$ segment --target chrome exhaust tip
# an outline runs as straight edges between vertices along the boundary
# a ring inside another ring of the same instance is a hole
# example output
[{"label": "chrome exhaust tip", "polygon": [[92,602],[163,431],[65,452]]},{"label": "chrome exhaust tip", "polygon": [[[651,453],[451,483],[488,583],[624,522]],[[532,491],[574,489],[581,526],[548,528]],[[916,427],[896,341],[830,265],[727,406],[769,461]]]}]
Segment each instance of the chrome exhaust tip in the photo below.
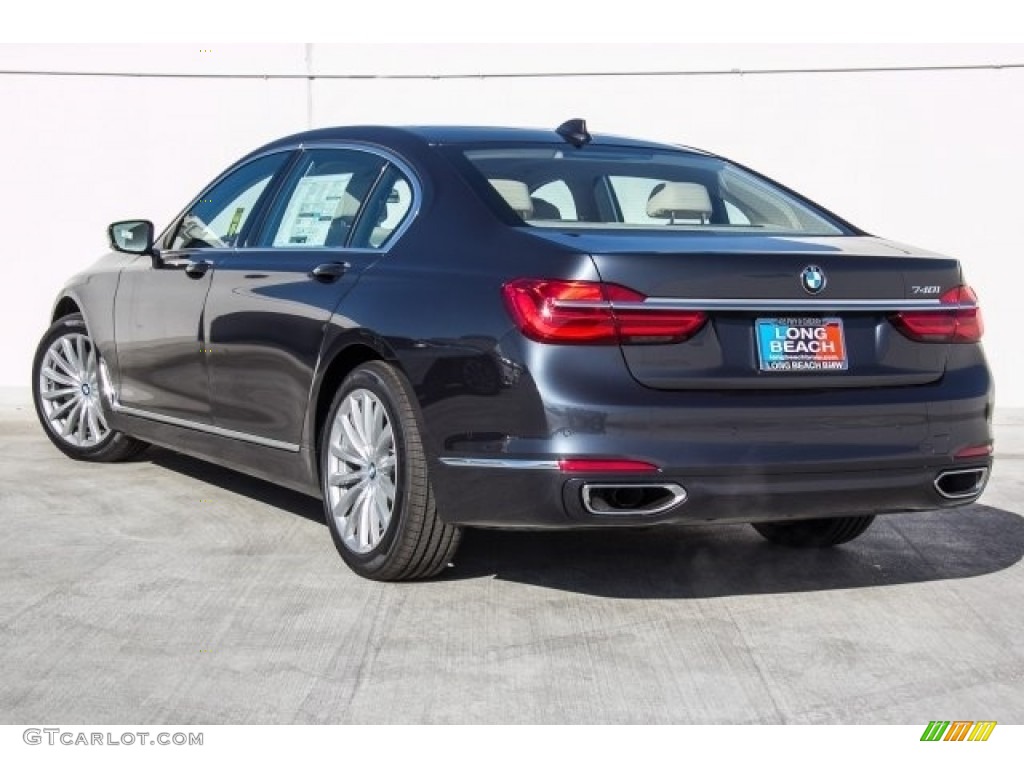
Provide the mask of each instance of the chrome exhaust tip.
[{"label": "chrome exhaust tip", "polygon": [[655,515],[672,509],[687,501],[687,491],[681,486],[674,483],[644,484],[588,484],[582,486],[582,501],[586,510],[595,515]]},{"label": "chrome exhaust tip", "polygon": [[971,468],[973,469],[950,470],[939,473],[934,482],[935,489],[943,497],[949,499],[965,499],[978,496],[984,489],[990,471],[986,468]]}]

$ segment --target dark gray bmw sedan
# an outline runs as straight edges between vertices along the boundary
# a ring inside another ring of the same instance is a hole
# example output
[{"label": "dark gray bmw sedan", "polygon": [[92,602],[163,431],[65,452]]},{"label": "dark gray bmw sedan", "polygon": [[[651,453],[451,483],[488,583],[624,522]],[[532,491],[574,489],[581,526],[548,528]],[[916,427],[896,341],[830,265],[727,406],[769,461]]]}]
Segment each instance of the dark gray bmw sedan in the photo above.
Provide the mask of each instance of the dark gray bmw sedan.
[{"label": "dark gray bmw sedan", "polygon": [[312,131],[281,139],[246,155],[202,191],[159,235],[147,220],[120,221],[109,228],[112,251],[65,284],[33,364],[34,401],[42,426],[55,445],[73,459],[116,462],[156,443],[323,498],[330,535],[348,566],[367,578],[393,580],[436,576],[450,561],[467,526],[552,528],[748,522],[770,542],[828,548],[863,534],[877,514],[967,505],[982,494],[991,466],[993,385],[981,346],[982,313],[957,261],[871,236],[787,188],[722,157],[692,149],[589,133],[582,120],[570,120],[554,131],[463,127],[347,127]]}]

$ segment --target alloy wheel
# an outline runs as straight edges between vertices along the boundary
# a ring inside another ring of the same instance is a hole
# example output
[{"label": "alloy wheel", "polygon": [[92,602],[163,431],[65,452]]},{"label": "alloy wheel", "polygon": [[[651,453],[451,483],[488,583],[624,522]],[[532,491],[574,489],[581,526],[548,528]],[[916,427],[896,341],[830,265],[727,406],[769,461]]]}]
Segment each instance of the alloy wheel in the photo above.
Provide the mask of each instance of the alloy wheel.
[{"label": "alloy wheel", "polygon": [[391,420],[381,400],[371,391],[360,388],[349,392],[338,408],[330,431],[327,484],[329,508],[344,545],[354,553],[365,554],[377,547],[388,531],[395,506],[398,477],[396,446]]},{"label": "alloy wheel", "polygon": [[67,444],[79,448],[91,448],[103,442],[111,433],[100,405],[100,380],[98,355],[90,338],[86,334],[73,332],[59,336],[54,340],[45,353],[39,373],[39,395],[42,411],[54,435]]}]

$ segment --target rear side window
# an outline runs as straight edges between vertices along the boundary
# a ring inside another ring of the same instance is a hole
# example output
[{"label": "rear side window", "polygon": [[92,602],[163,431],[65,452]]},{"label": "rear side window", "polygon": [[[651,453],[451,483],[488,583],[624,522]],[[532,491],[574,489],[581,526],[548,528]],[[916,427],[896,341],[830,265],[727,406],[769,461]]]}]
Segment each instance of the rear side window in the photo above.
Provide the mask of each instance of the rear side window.
[{"label": "rear side window", "polygon": [[367,198],[384,171],[387,161],[380,156],[356,150],[338,149],[308,150],[284,186],[263,229],[259,244],[264,247],[286,248],[341,247],[347,244]]},{"label": "rear side window", "polygon": [[348,246],[358,248],[381,249],[391,241],[401,226],[411,214],[413,201],[413,193],[410,181],[392,164],[384,173],[367,203]]},{"label": "rear side window", "polygon": [[685,151],[587,145],[582,148],[569,148],[562,145],[492,146],[452,150],[456,162],[489,203],[533,226],[571,228],[637,228],[658,230],[752,232],[813,235],[841,235],[849,231],[827,214],[776,185],[721,158]]}]

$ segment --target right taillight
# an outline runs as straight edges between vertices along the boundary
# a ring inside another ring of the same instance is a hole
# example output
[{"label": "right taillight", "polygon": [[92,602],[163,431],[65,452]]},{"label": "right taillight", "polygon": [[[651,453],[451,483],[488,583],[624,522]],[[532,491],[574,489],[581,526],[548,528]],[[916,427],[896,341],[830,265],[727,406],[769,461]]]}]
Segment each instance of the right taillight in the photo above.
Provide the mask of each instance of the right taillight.
[{"label": "right taillight", "polygon": [[974,343],[981,339],[984,329],[982,315],[975,292],[968,286],[962,285],[951,289],[940,296],[939,301],[940,305],[948,305],[948,308],[941,307],[920,311],[904,311],[891,316],[890,320],[901,333],[915,341],[937,343]]},{"label": "right taillight", "polygon": [[674,343],[686,340],[696,334],[707,322],[707,315],[701,311],[654,309],[645,308],[646,295],[620,285],[599,282],[523,278],[503,285],[503,295],[507,309],[518,327],[527,337],[540,342],[559,344],[643,344]]}]

